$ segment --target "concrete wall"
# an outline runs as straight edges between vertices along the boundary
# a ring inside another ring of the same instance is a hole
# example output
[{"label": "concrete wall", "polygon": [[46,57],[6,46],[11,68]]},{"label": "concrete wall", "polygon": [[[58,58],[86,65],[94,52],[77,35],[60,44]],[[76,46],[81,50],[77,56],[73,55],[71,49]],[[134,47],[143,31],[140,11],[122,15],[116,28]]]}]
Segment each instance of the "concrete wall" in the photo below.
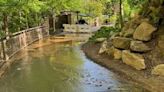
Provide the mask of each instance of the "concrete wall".
[{"label": "concrete wall", "polygon": [[48,26],[39,26],[41,27],[37,27],[24,30],[13,34],[8,37],[4,38],[5,39],[1,39],[0,46],[0,67],[2,63],[7,61],[8,60],[15,54],[23,48],[38,40],[43,38],[49,36],[49,30]]},{"label": "concrete wall", "polygon": [[63,24],[64,28],[64,32],[73,32],[78,33],[79,32],[84,33],[88,33],[92,32],[91,27],[89,25],[85,25],[71,24]]},{"label": "concrete wall", "polygon": [[21,31],[14,33],[13,34],[8,36],[4,38],[1,38],[0,41],[0,79],[1,77],[11,65],[12,63],[13,62],[9,59],[13,56],[19,51],[29,45],[38,40],[46,37],[49,36],[49,21],[47,20],[42,24],[43,25],[38,27],[32,28],[31,28]]}]

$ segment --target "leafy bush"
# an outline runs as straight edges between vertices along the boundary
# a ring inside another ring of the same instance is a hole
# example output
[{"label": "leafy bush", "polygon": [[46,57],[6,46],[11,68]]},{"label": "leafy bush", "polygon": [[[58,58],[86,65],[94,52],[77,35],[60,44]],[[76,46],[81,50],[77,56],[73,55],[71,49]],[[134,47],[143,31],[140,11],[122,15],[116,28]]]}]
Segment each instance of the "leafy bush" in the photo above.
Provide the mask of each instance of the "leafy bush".
[{"label": "leafy bush", "polygon": [[89,37],[89,41],[94,42],[96,42],[96,39],[99,38],[109,38],[112,34],[120,31],[120,29],[112,27],[106,27],[104,26],[102,27],[96,32],[95,33],[90,39]]}]

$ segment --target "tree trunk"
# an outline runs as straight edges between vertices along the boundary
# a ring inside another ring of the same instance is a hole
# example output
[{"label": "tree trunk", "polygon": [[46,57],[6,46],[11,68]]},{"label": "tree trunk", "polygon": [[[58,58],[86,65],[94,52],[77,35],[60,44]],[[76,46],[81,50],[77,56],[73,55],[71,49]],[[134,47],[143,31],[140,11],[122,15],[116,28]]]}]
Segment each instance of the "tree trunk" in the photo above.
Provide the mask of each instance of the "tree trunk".
[{"label": "tree trunk", "polygon": [[38,13],[35,13],[35,20],[37,25],[35,26],[40,26]]},{"label": "tree trunk", "polygon": [[56,26],[55,22],[56,24],[56,13],[55,15],[54,10],[52,14],[53,20],[53,32],[57,31],[56,30],[55,26]]},{"label": "tree trunk", "polygon": [[18,30],[19,31],[21,31],[21,26],[22,22],[21,19],[22,15],[20,11],[19,12],[19,20],[20,24]]},{"label": "tree trunk", "polygon": [[8,17],[6,13],[3,13],[3,28],[5,29],[3,29],[5,32],[5,36],[8,36],[9,35],[8,22]]},{"label": "tree trunk", "polygon": [[28,19],[28,15],[26,13],[25,17],[26,15],[26,28],[28,29],[29,28]]},{"label": "tree trunk", "polygon": [[120,19],[121,31],[123,27],[123,22],[122,9],[122,0],[120,0],[120,13],[119,11],[120,15]]}]

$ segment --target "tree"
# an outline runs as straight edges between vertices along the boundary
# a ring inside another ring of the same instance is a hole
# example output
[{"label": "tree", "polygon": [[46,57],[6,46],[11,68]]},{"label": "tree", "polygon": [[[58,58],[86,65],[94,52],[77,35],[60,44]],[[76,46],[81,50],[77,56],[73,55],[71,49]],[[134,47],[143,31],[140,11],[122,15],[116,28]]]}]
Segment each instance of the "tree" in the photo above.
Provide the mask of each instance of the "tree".
[{"label": "tree", "polygon": [[120,20],[121,30],[123,27],[123,22],[122,9],[122,0],[120,0],[119,4],[120,6],[120,10],[119,8],[120,12]]},{"label": "tree", "polygon": [[[92,16],[92,18],[94,18],[103,15],[103,14],[111,16],[112,15],[116,15],[121,17],[117,18],[119,19],[122,26],[123,22],[122,19],[123,21],[124,17],[130,18],[128,17],[135,12],[133,11],[138,11],[141,6],[146,0],[0,0],[0,13],[1,11],[0,18],[0,29],[5,31],[3,32],[7,34],[9,32],[14,32],[28,28],[37,26],[41,25],[42,19],[43,21],[45,17],[52,17],[53,19],[53,29],[55,32],[55,24],[56,18],[55,20],[56,15],[60,14],[61,11],[79,11],[88,15]],[[123,7],[119,7],[119,5],[121,6]]]},{"label": "tree", "polygon": [[70,11],[81,11],[82,8],[81,7],[83,0],[42,0],[47,7],[48,12],[46,13],[48,13],[51,18],[52,16],[53,22],[53,29],[55,33],[55,23],[56,19],[55,19],[57,14],[60,14],[61,11],[67,11],[65,10]]},{"label": "tree", "polygon": [[100,3],[96,1],[91,1],[86,4],[87,7],[85,9],[85,13],[92,16],[92,17],[96,17],[102,15],[103,10],[104,6]]},{"label": "tree", "polygon": [[[39,13],[42,6],[43,5],[41,1],[37,0],[0,0],[1,5],[0,6],[0,11],[4,14],[2,15],[1,15],[3,19],[3,29],[5,32],[7,36],[8,34],[8,32],[15,32],[23,29],[28,27],[24,27],[28,25],[29,25],[28,19],[34,19],[30,15],[36,14]],[[37,22],[38,16],[36,19],[35,17],[35,21],[34,23],[39,23]],[[33,25],[35,24],[31,24]]]}]

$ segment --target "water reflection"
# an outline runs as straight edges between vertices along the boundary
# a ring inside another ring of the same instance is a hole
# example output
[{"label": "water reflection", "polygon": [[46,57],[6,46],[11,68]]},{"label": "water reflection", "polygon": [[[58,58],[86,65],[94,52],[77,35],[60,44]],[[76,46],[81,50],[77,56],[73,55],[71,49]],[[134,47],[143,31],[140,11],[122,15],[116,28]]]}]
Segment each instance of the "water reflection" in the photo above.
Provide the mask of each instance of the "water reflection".
[{"label": "water reflection", "polygon": [[[84,53],[80,50],[80,46],[76,44],[67,44],[61,43],[59,44],[54,44],[52,45],[39,48],[33,48],[36,46],[32,46],[25,50],[24,49],[24,54],[20,60],[15,64],[13,66],[10,70],[6,77],[1,80],[0,81],[0,92],[147,92],[147,91],[141,88],[127,83],[123,80],[119,78],[114,74],[106,69],[94,63],[85,57]],[[35,45],[39,43],[34,44]]]}]

